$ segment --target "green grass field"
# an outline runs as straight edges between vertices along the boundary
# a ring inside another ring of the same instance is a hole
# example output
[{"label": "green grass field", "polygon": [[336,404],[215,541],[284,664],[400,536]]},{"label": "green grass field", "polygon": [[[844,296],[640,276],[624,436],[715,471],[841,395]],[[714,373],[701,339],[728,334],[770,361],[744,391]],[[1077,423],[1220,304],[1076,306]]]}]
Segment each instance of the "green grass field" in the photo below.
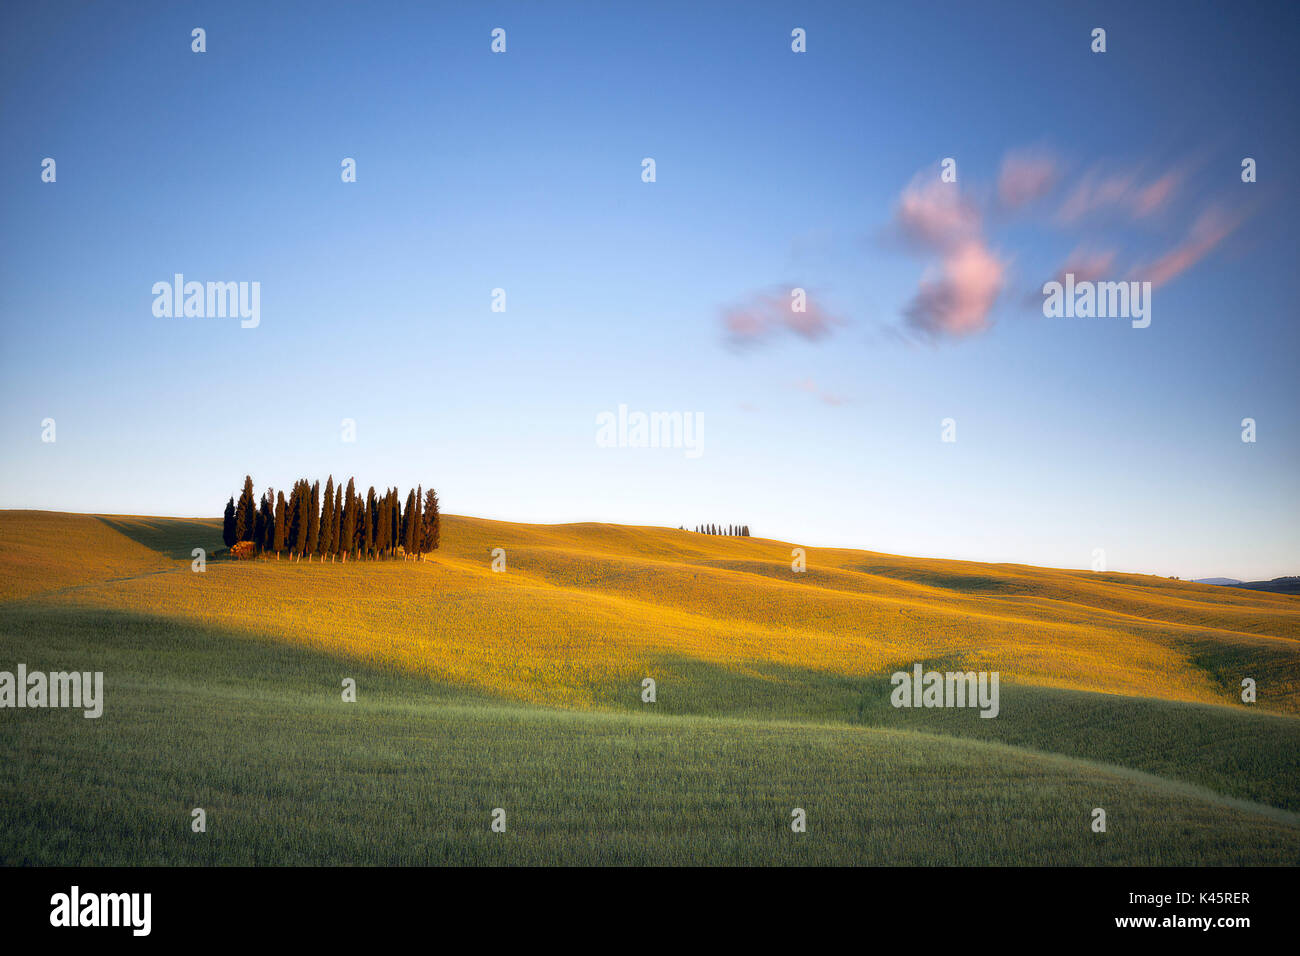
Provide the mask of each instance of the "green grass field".
[{"label": "green grass field", "polygon": [[[104,671],[105,715],[92,721],[71,710],[0,710],[0,859],[9,864],[1292,864],[1300,859],[1300,598],[1135,576],[914,559],[864,552],[809,549],[806,575],[790,571],[790,544],[607,525],[534,526],[447,517],[440,551],[430,561],[332,564],[210,561],[203,575],[189,570],[192,547],[220,548],[219,522],[0,511],[0,669]],[[991,721],[970,710],[896,710],[888,704],[888,674],[917,660],[937,669],[999,670],[1002,713]],[[1260,701],[1245,706],[1238,696],[1241,676],[1258,680]],[[658,702],[641,703],[641,679],[657,680]],[[1092,808],[1106,808],[1107,833],[1090,831]],[[207,811],[207,833],[190,832],[192,808]],[[792,808],[807,810],[807,833],[790,831]],[[492,548],[506,548],[508,571],[490,571]],[[358,682],[357,703],[340,699],[344,677]],[[506,810],[506,833],[488,828],[495,807]]]}]

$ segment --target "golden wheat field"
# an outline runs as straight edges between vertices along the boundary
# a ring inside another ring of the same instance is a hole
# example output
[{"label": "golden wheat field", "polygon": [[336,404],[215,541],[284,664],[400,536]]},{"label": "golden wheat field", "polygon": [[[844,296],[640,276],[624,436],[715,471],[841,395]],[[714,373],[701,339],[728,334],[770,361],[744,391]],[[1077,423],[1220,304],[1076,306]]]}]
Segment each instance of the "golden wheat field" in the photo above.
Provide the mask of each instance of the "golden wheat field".
[{"label": "golden wheat field", "polygon": [[[220,549],[220,522],[10,512],[0,523],[2,598],[46,599],[116,610],[144,610],[172,618],[273,636],[288,642],[533,702],[587,707],[610,679],[640,678],[652,661],[671,656],[742,670],[768,664],[853,676],[881,675],[917,661],[940,661],[974,670],[997,670],[1010,683],[1239,706],[1239,676],[1255,676],[1263,686],[1257,709],[1292,714],[1300,710],[1300,601],[1294,597],[1140,576],[908,558],[863,551],[807,548],[807,571],[791,571],[792,544],[756,538],[728,538],[668,529],[590,524],[537,526],[446,515],[442,549],[425,560],[326,564],[288,561],[210,562],[204,575],[191,572],[190,546]],[[491,570],[495,548],[505,549],[506,571]]]},{"label": "golden wheat field", "polygon": [[[347,824],[370,835],[362,862],[1066,862],[1079,863],[1296,862],[1300,857],[1300,598],[1141,576],[958,562],[806,547],[807,571],[792,571],[792,542],[600,524],[538,526],[445,515],[441,548],[425,560],[333,563],[221,559],[219,520],[0,512],[0,626],[6,662],[105,668],[109,696],[99,741],[76,720],[7,719],[3,756],[27,772],[0,793],[11,836],[3,856],[25,862],[345,862],[326,818],[297,819],[293,806],[321,806],[268,784],[288,764],[325,791],[336,785],[376,806],[400,792],[469,815],[454,787],[430,796],[409,761],[458,767],[456,787],[502,786],[552,821],[513,858],[480,843],[474,827],[418,852],[379,816]],[[888,674],[914,664],[1001,673],[1004,703],[999,719],[933,711],[896,711],[888,705]],[[838,839],[813,852],[779,844],[780,820],[756,837],[735,821],[737,810],[732,792],[798,791],[814,780]],[[155,840],[152,829],[196,788],[236,805],[244,839],[209,857]],[[87,810],[53,798],[40,769],[102,777],[108,752],[137,768],[113,789],[135,822],[110,838],[78,821]],[[1141,832],[1089,842],[1084,817],[1101,793],[1142,821]],[[222,752],[240,748],[240,775],[219,786],[191,736]],[[363,723],[339,715],[338,677],[361,673]],[[974,838],[957,822],[993,812],[1016,822]],[[582,809],[595,805],[618,823],[599,841]],[[660,781],[653,795],[628,788],[629,767]],[[897,832],[866,826],[869,786],[873,812],[892,814]],[[1242,677],[1258,681],[1258,702],[1240,701]],[[660,688],[654,706],[639,697],[646,676]],[[209,555],[203,573],[192,570],[193,548]],[[254,839],[280,855],[248,855]],[[699,835],[726,831],[726,847]],[[494,550],[504,551],[504,571],[493,571]]]}]

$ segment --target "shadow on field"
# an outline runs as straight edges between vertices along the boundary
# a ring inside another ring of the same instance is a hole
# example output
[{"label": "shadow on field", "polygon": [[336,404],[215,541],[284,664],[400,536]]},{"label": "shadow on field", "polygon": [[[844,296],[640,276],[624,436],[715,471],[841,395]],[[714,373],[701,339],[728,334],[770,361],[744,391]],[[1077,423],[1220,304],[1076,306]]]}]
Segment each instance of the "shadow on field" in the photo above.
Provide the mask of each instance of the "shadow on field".
[{"label": "shadow on field", "polygon": [[[0,639],[7,658],[34,669],[103,671],[103,715],[91,721],[69,708],[25,711],[0,733],[0,863],[45,865],[166,864],[675,864],[1115,864],[1294,862],[1300,831],[1252,808],[1228,805],[1214,793],[1180,791],[1167,780],[1133,780],[1112,769],[947,739],[978,732],[1054,750],[1142,738],[1157,729],[1170,761],[1208,785],[1229,749],[1243,759],[1236,772],[1262,786],[1270,775],[1295,793],[1293,719],[1246,713],[1237,727],[1228,708],[1163,709],[1146,701],[1005,687],[1000,718],[982,721],[974,712],[896,711],[887,704],[888,682],[776,667],[720,666],[667,658],[649,666],[660,691],[655,706],[640,703],[640,678],[609,683],[597,714],[520,704],[265,637],[137,613],[29,602],[0,606]],[[1082,809],[1100,804],[1131,826],[1102,841],[1089,831]],[[822,839],[791,838],[790,807],[806,807]],[[509,834],[489,829],[489,811],[509,806]],[[904,727],[936,734],[869,733],[854,724]],[[193,807],[206,810],[209,830],[198,836],[189,828]],[[341,699],[341,681],[356,680],[357,703]],[[1203,711],[1207,730],[1186,730],[1196,711]],[[759,719],[719,721],[743,712]]]},{"label": "shadow on field", "polygon": [[220,523],[214,519],[160,519],[95,516],[103,523],[115,531],[152,550],[177,560],[191,560],[193,548],[203,547],[209,555],[223,547]]},{"label": "shadow on field", "polygon": [[314,700],[331,706],[341,701],[341,680],[351,678],[357,682],[359,702],[365,705],[428,703],[433,700],[497,705],[502,702],[488,694],[374,666],[341,655],[335,656],[295,645],[269,635],[234,634],[223,629],[141,613],[86,606],[64,606],[17,602],[0,607],[0,641],[8,660],[25,662],[30,671],[60,671],[70,669],[104,672],[106,722],[110,716],[115,687],[129,686],[134,694],[156,688],[159,693],[184,695],[201,711],[203,705],[227,707],[234,698],[283,699],[310,705]]},{"label": "shadow on field", "polygon": [[[762,723],[857,725],[981,741],[1130,768],[1291,811],[1300,811],[1300,718],[1235,708],[1001,683],[997,718],[981,718],[977,708],[894,708],[888,676],[858,677],[770,664],[721,664],[661,655],[643,669],[656,683],[656,702],[642,702],[642,676],[613,679],[591,688],[591,703],[599,710],[657,718],[724,718]],[[11,661],[24,661],[30,670],[100,670],[105,674],[107,724],[117,688],[182,699],[188,720],[212,720],[214,709],[277,701],[295,707],[334,708],[340,701],[342,679],[354,678],[364,711],[374,708],[404,712],[415,725],[427,720],[426,705],[439,702],[520,714],[531,709],[478,688],[453,685],[290,644],[278,637],[244,635],[156,616],[82,606],[61,607],[17,602],[0,608],[0,638]],[[946,661],[926,661],[927,668],[948,669]]]},{"label": "shadow on field", "polygon": [[945,573],[890,565],[892,566],[862,566],[851,569],[862,573],[887,577],[947,590],[971,594],[1032,595],[1038,593],[1038,588],[1003,578],[974,574]]},{"label": "shadow on field", "polygon": [[[770,664],[729,666],[676,657],[660,657],[646,673],[657,681],[653,714],[728,717],[753,720],[844,723],[988,742],[1130,768],[1292,811],[1300,811],[1300,718],[1231,707],[1122,696],[1000,682],[998,716],[981,718],[979,708],[895,708],[890,699],[894,686],[886,676],[856,677]],[[642,702],[640,679],[598,689],[597,702],[617,709],[646,712],[652,707]],[[965,670],[952,661],[926,660],[926,670]]]}]

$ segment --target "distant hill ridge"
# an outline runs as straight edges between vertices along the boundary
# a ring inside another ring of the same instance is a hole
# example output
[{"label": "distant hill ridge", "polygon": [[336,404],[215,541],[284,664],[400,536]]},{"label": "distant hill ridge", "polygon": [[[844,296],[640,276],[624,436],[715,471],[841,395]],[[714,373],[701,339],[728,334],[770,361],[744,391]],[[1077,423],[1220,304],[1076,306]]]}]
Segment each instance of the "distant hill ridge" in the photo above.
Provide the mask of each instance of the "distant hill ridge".
[{"label": "distant hill ridge", "polygon": [[1300,576],[1284,576],[1265,581],[1243,582],[1237,579],[1221,578],[1215,578],[1197,579],[1194,583],[1234,587],[1283,594],[1300,594]]}]

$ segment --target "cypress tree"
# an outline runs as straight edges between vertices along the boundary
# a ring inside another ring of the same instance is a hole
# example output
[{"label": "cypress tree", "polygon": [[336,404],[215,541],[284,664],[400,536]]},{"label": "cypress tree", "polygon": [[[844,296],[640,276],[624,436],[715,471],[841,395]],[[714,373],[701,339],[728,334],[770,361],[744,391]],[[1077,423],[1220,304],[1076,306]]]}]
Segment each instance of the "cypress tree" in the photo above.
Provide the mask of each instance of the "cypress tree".
[{"label": "cypress tree", "polygon": [[395,487],[389,491],[389,545],[390,553],[395,552],[396,548],[400,543],[400,500]]},{"label": "cypress tree", "polygon": [[328,478],[321,505],[321,510],[319,522],[319,537],[316,551],[324,561],[325,555],[330,554],[330,541],[332,533],[333,518],[334,494],[332,475]]},{"label": "cypress tree", "polygon": [[236,508],[233,495],[229,500],[225,510],[223,522],[223,540],[227,548],[233,547],[238,539],[236,533]]},{"label": "cypress tree", "polygon": [[435,489],[430,488],[426,494],[423,512],[423,545],[422,550],[427,553],[436,550],[439,544],[440,534],[440,518],[438,501]]},{"label": "cypress tree", "polygon": [[286,526],[286,501],[282,491],[278,493],[276,507],[273,546],[278,561],[280,553],[285,548]]},{"label": "cypress tree", "polygon": [[261,498],[255,521],[255,527],[254,540],[259,551],[269,550],[267,546],[267,536],[269,527],[273,520],[271,505],[270,492],[268,488]]},{"label": "cypress tree", "polygon": [[246,476],[243,490],[236,509],[236,535],[238,541],[253,540],[255,529],[255,520],[256,504],[251,476]]},{"label": "cypress tree", "polygon": [[294,543],[297,537],[300,514],[301,480],[294,482],[288,502],[287,511],[287,524],[285,534],[286,549],[290,554],[292,560],[294,554]]},{"label": "cypress tree", "polygon": [[310,489],[305,479],[301,479],[299,483],[297,498],[297,513],[294,520],[291,546],[292,550],[299,559],[306,553],[307,538],[310,521]]},{"label": "cypress tree", "polygon": [[320,488],[318,480],[311,485],[308,512],[308,531],[306,543],[306,555],[309,560],[313,560],[319,545],[320,519]]},{"label": "cypress tree", "polygon": [[274,547],[275,523],[275,494],[273,488],[268,488],[263,499],[263,506],[265,515],[263,523],[263,533],[259,541],[259,546],[263,552],[270,553]]},{"label": "cypress tree", "polygon": [[330,547],[331,562],[340,550],[340,530],[342,515],[342,501],[343,489],[341,484],[335,491],[335,500],[331,510],[332,518],[331,524]]},{"label": "cypress tree", "polygon": [[412,546],[418,557],[423,555],[423,533],[422,498],[423,492],[421,484],[415,492],[411,526]]},{"label": "cypress tree", "polygon": [[286,550],[291,550],[295,527],[297,523],[299,497],[301,485],[300,481],[295,481],[292,486],[290,494],[287,500],[287,523],[285,528]]},{"label": "cypress tree", "polygon": [[365,544],[365,550],[368,557],[374,553],[376,541],[377,504],[374,486],[369,487],[364,507],[363,522],[363,532]]},{"label": "cypress tree", "polygon": [[408,557],[414,555],[416,550],[415,539],[415,521],[417,506],[416,490],[412,489],[408,493],[403,520],[402,531],[403,547]]},{"label": "cypress tree", "polygon": [[356,500],[356,524],[354,542],[354,549],[357,553],[358,559],[364,554],[365,544],[365,516],[366,504],[363,497],[358,493]]},{"label": "cypress tree", "polygon": [[346,553],[354,550],[356,545],[357,527],[357,515],[354,484],[354,480],[349,477],[344,504],[344,513],[340,533],[340,545],[346,561]]}]

